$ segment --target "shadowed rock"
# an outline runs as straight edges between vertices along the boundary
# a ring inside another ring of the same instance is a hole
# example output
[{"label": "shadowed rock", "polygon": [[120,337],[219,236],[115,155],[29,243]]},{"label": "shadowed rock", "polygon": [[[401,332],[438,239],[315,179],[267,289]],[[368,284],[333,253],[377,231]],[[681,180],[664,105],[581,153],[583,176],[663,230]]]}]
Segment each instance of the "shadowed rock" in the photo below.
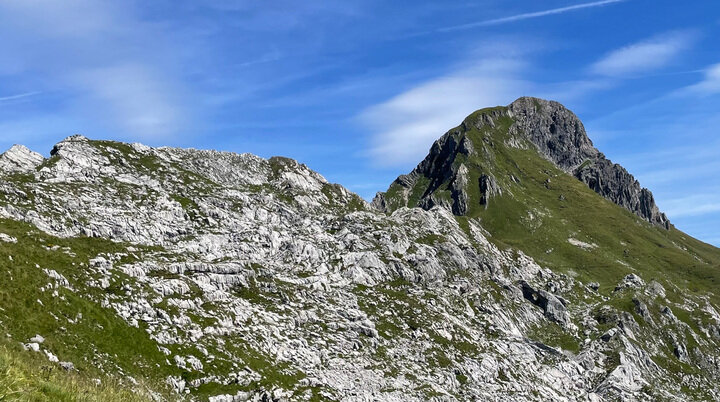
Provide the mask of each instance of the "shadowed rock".
[{"label": "shadowed rock", "polygon": [[546,317],[557,322],[563,326],[567,326],[569,322],[569,316],[564,303],[559,298],[552,294],[543,290],[534,288],[525,281],[520,281],[519,284],[521,288],[524,298],[539,307],[544,311]]}]

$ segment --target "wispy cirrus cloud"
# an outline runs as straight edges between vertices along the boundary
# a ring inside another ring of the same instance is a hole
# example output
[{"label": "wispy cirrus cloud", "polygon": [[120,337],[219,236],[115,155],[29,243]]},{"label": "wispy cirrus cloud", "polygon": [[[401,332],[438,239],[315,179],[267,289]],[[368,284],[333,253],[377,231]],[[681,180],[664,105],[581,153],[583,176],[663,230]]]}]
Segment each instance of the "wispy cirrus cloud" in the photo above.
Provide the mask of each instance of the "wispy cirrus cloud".
[{"label": "wispy cirrus cloud", "polygon": [[422,83],[384,102],[366,109],[359,117],[360,122],[374,131],[369,155],[379,166],[405,166],[422,158],[432,143],[436,139],[449,128],[458,124],[471,112],[482,106],[507,104],[522,94],[523,88],[528,88],[528,83],[523,81],[519,75],[524,63],[513,59],[487,59],[470,68],[466,68]]},{"label": "wispy cirrus cloud", "polygon": [[665,210],[669,217],[682,217],[701,216],[716,212],[720,212],[720,202],[718,202],[716,194],[712,193],[704,193],[702,194],[694,194],[690,196],[672,199],[665,201]]},{"label": "wispy cirrus cloud", "polygon": [[0,64],[0,76],[20,89],[31,87],[38,90],[0,98],[0,103],[36,96],[45,109],[35,108],[29,111],[37,121],[55,121],[43,115],[64,114],[71,121],[79,124],[73,127],[48,127],[46,131],[61,130],[68,134],[83,130],[94,130],[86,135],[97,136],[102,129],[128,139],[149,140],[169,135],[186,120],[189,113],[177,96],[184,85],[172,65],[172,56],[163,50],[160,32],[162,27],[143,21],[132,2],[115,3],[92,0],[71,0],[63,2],[48,0],[8,0],[0,2],[0,46],[18,62]]},{"label": "wispy cirrus cloud", "polygon": [[41,93],[42,92],[37,91],[33,91],[31,92],[27,92],[18,94],[10,95],[0,96],[0,102],[5,102],[28,98],[37,95]]},{"label": "wispy cirrus cloud", "polygon": [[625,46],[610,52],[589,67],[592,73],[607,76],[620,76],[651,71],[666,66],[677,58],[680,54],[691,46],[695,40],[697,35],[689,31],[677,31],[658,36]]},{"label": "wispy cirrus cloud", "polygon": [[436,32],[447,32],[468,29],[485,26],[497,25],[530,19],[561,14],[578,10],[605,6],[626,1],[627,0],[604,0],[584,3],[563,7],[550,9],[534,12],[523,13],[515,15],[499,18],[485,20],[471,23],[452,26],[437,29]]},{"label": "wispy cirrus cloud", "polygon": [[697,93],[706,94],[713,94],[720,93],[720,63],[709,66],[704,72],[704,76],[701,81],[686,88],[686,91]]}]

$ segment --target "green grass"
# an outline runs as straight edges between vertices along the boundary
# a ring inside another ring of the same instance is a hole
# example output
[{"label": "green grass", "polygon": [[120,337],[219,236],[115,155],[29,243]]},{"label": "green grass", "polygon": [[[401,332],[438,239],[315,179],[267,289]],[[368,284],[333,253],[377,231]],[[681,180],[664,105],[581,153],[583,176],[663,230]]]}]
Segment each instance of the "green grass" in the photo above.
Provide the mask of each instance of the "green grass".
[{"label": "green grass", "polygon": [[4,339],[0,343],[0,401],[8,400],[29,401],[60,401],[64,402],[85,401],[116,401],[120,402],[149,401],[150,397],[132,392],[115,381],[105,378],[98,384],[86,376],[77,372],[63,370],[58,366],[48,362],[44,357],[37,353],[22,350],[19,345],[13,344]]},{"label": "green grass", "polygon": [[[63,239],[49,236],[26,224],[15,221],[0,219],[0,231],[18,239],[17,243],[0,242],[0,272],[4,278],[0,285],[0,332],[9,334],[18,344],[37,334],[46,337],[42,347],[57,355],[61,360],[74,363],[80,374],[86,377],[108,378],[106,373],[125,373],[139,379],[145,379],[147,384],[165,393],[164,377],[171,374],[179,374],[180,370],[165,363],[165,357],[157,348],[156,344],[147,334],[142,323],[139,328],[131,327],[109,308],[103,308],[95,301],[103,290],[89,287],[84,283],[93,276],[88,270],[88,261],[100,254],[121,253],[127,250],[128,245],[95,238],[73,238]],[[55,270],[69,280],[75,292],[60,286],[57,296],[53,296],[53,290],[41,290],[53,281],[42,268]],[[131,278],[125,276],[123,280],[131,284]],[[146,252],[151,249],[134,246]]]},{"label": "green grass", "polygon": [[557,324],[550,322],[545,322],[536,327],[532,328],[526,336],[531,339],[541,342],[541,343],[574,353],[578,353],[582,348],[578,339],[564,330]]}]

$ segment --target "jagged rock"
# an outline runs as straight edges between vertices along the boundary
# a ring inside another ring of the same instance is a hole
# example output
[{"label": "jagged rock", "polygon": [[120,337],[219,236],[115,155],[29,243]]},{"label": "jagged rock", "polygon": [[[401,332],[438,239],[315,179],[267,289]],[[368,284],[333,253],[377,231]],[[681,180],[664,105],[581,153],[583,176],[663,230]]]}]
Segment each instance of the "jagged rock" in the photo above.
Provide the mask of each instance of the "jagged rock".
[{"label": "jagged rock", "polygon": [[598,311],[595,318],[600,324],[611,325],[617,325],[620,321],[620,317],[618,313],[614,308],[610,306],[604,305]]},{"label": "jagged rock", "polygon": [[58,363],[59,361],[58,357],[54,354],[47,350],[45,350],[43,351],[50,362],[53,362]]},{"label": "jagged rock", "polygon": [[13,243],[17,243],[17,238],[15,238],[4,233],[0,233],[0,242]]},{"label": "jagged rock", "polygon": [[636,298],[633,298],[632,301],[635,306],[635,312],[639,315],[646,321],[652,323],[653,323],[653,320],[649,310],[646,304],[640,300]]},{"label": "jagged rock", "polygon": [[32,151],[22,145],[15,145],[0,156],[0,171],[3,171],[11,173],[25,173],[32,172],[44,161],[44,157],[38,153]]},{"label": "jagged rock", "polygon": [[41,344],[45,341],[45,338],[43,336],[39,335],[35,335],[35,336],[29,339],[29,343],[30,342]]},{"label": "jagged rock", "polygon": [[490,199],[497,195],[501,195],[502,191],[495,178],[491,175],[481,175],[479,179],[479,185],[481,197],[480,198],[480,204],[485,206],[486,209],[489,204]]},{"label": "jagged rock", "polygon": [[459,215],[465,215],[468,211],[468,207],[469,199],[466,188],[467,189],[469,177],[468,176],[469,172],[466,166],[463,163],[459,168],[451,184],[453,201],[452,208],[454,214]]},{"label": "jagged rock", "polygon": [[524,281],[520,281],[519,284],[523,293],[523,297],[543,310],[545,314],[545,316],[565,326],[569,325],[569,316],[565,305],[561,300],[561,299],[552,294],[540,289],[534,289],[531,285]]},{"label": "jagged rock", "polygon": [[686,346],[683,343],[676,339],[673,339],[673,353],[678,359],[679,360],[685,362],[689,362],[689,358]]},{"label": "jagged rock", "polygon": [[678,320],[677,318],[672,311],[668,306],[663,306],[660,311],[661,315],[661,317],[663,317],[666,322],[673,323],[677,322]]},{"label": "jagged rock", "polygon": [[[432,197],[432,193],[442,184],[446,182],[453,183],[453,202],[447,202],[444,206],[458,214],[467,212],[466,188],[467,184],[467,167],[461,164],[456,166],[455,161],[459,155],[470,155],[476,152],[471,140],[465,137],[459,139],[451,135],[445,135],[435,142],[431,148],[429,155],[409,174],[399,176],[393,183],[403,190],[399,196],[406,205],[410,197],[410,190],[420,179],[429,183],[427,188],[420,195],[418,205],[425,209],[429,209],[445,201]],[[390,211],[398,208],[387,204],[386,193],[378,193],[373,201],[372,205],[385,211]]]},{"label": "jagged rock", "polygon": [[578,117],[559,103],[531,97],[522,97],[508,106],[508,111],[516,123],[510,130],[517,135],[526,138],[537,147],[540,153],[559,167],[585,183],[596,192],[611,201],[631,211],[652,223],[668,228],[669,220],[658,208],[650,191],[641,187],[638,181],[621,166],[610,161],[594,147]]},{"label": "jagged rock", "polygon": [[586,134],[582,123],[574,114],[559,103],[530,97],[522,97],[507,106],[507,113],[514,119],[514,124],[510,131],[516,136],[528,140],[537,147],[540,153],[566,172],[570,172],[587,160],[598,156],[598,152]]},{"label": "jagged rock", "polygon": [[665,298],[666,293],[665,289],[661,284],[654,280],[652,280],[645,289],[645,293],[651,298]]},{"label": "jagged rock", "polygon": [[38,343],[33,342],[29,343],[23,344],[23,348],[26,350],[34,351],[35,352],[39,352],[40,350],[40,346]]},{"label": "jagged rock", "polygon": [[618,329],[616,328],[612,328],[600,336],[600,339],[604,342],[608,342],[618,333]]}]

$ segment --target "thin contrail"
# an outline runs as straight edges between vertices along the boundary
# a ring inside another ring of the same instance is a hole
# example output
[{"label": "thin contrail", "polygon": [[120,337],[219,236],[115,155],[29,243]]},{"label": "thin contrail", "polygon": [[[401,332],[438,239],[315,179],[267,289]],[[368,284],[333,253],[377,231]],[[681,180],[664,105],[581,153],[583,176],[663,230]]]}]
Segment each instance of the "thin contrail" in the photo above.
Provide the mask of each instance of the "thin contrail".
[{"label": "thin contrail", "polygon": [[19,99],[36,95],[40,93],[41,92],[34,91],[36,92],[30,92],[13,95],[8,96],[0,97],[0,102],[8,101],[13,100]]},{"label": "thin contrail", "polygon": [[585,3],[564,7],[529,13],[525,13],[512,16],[482,21],[437,29],[436,32],[443,32],[467,29],[477,27],[484,26],[495,25],[551,15],[563,13],[580,9],[604,6],[610,4],[622,2],[627,0],[604,0],[586,3]]}]

